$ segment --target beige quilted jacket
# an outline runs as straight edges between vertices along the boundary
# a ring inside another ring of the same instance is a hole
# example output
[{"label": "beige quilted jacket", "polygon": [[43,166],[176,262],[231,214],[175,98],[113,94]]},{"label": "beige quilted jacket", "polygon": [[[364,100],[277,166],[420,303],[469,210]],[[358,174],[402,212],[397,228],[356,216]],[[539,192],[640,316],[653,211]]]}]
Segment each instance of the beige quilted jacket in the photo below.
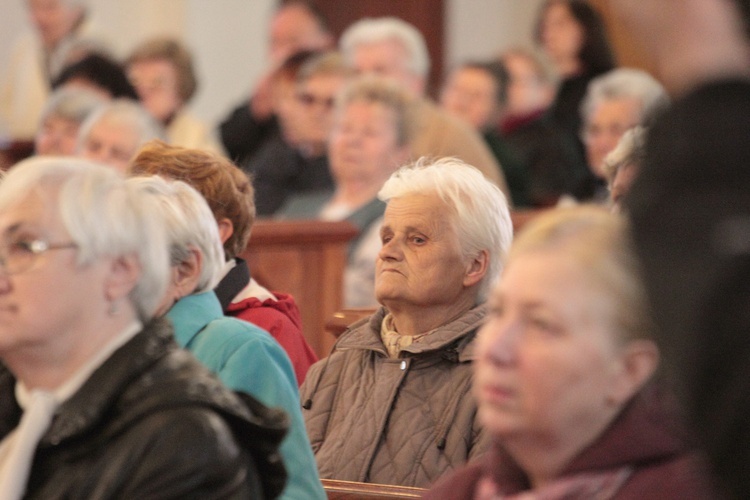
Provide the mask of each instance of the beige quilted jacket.
[{"label": "beige quilted jacket", "polygon": [[481,306],[469,311],[456,320],[436,330],[421,341],[405,348],[398,359],[389,359],[380,338],[380,326],[385,314],[383,309],[353,325],[340,338],[329,357],[311,366],[301,390],[303,415],[322,478],[426,487],[444,472],[454,469],[489,449],[489,435],[480,429],[476,420],[476,406],[470,391],[473,340],[485,314],[485,308]]}]

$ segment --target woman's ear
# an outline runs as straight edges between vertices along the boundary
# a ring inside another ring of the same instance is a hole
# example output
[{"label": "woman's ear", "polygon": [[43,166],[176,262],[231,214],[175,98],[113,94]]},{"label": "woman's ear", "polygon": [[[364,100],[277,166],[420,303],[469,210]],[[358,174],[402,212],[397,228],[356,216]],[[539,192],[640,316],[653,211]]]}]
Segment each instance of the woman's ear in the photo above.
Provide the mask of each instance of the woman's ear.
[{"label": "woman's ear", "polygon": [[142,273],[141,265],[135,255],[127,255],[115,258],[111,261],[108,275],[105,280],[105,296],[109,302],[117,302],[130,294],[131,291],[135,288]]},{"label": "woman's ear", "polygon": [[615,378],[615,382],[609,396],[610,401],[619,405],[623,404],[631,398],[655,373],[659,363],[660,357],[658,348],[653,340],[637,339],[629,342],[623,349],[617,374]]},{"label": "woman's ear", "polygon": [[467,265],[463,283],[465,287],[469,287],[478,283],[483,279],[487,272],[489,263],[488,264],[489,255],[486,250],[481,250]]},{"label": "woman's ear", "polygon": [[234,231],[233,224],[229,218],[223,218],[217,221],[219,231],[219,235],[222,243],[225,243],[232,235]]}]

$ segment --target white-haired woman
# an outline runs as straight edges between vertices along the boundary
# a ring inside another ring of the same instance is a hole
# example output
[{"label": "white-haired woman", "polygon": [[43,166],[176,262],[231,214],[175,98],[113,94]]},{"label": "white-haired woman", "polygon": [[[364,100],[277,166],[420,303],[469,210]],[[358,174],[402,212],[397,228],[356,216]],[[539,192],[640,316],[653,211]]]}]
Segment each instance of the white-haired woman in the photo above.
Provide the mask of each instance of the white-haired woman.
[{"label": "white-haired woman", "polygon": [[301,389],[305,420],[322,478],[330,478],[425,487],[445,472],[484,452],[489,446],[489,438],[476,419],[476,406],[470,393],[471,371],[475,335],[485,316],[484,299],[494,277],[498,275],[513,234],[506,200],[499,188],[485,179],[479,171],[457,159],[446,158],[432,162],[425,161],[397,170],[385,184],[378,195],[387,203],[381,231],[382,248],[376,261],[375,293],[382,306],[374,315],[351,326],[337,342],[328,358],[312,366]]},{"label": "white-haired woman", "polygon": [[431,490],[426,498],[453,499],[535,498],[554,499],[713,498],[698,456],[692,453],[666,392],[653,380],[659,363],[659,351],[651,336],[652,328],[638,266],[628,238],[624,220],[599,207],[583,206],[547,214],[532,222],[513,244],[502,277],[488,301],[488,320],[478,334],[473,389],[479,408],[479,419],[495,445],[483,459],[456,473]]},{"label": "white-haired woman", "polygon": [[70,88],[60,88],[51,95],[45,104],[40,121],[40,125],[34,139],[35,153],[39,155],[60,155],[71,156],[76,154],[78,141],[78,133],[81,125],[89,115],[106,102],[100,96],[86,89]]},{"label": "white-haired woman", "polygon": [[[274,448],[284,434],[284,417],[268,410],[252,398],[233,395],[174,342],[168,321],[153,319],[169,280],[168,244],[164,222],[157,205],[127,184],[116,172],[82,160],[49,157],[29,160],[14,167],[0,185],[0,401],[0,498],[169,498],[261,495],[261,482],[272,484],[257,473],[267,466],[270,479],[283,480],[260,440]],[[265,492],[280,491],[278,484]]]},{"label": "white-haired woman", "polygon": [[281,455],[290,479],[280,498],[325,499],[325,494],[319,479],[300,409],[296,377],[287,354],[269,333],[246,321],[224,316],[220,302],[213,290],[222,274],[224,263],[224,252],[215,218],[205,199],[192,187],[181,181],[167,181],[159,177],[133,177],[129,181],[154,199],[167,223],[167,234],[170,246],[171,280],[157,313],[166,317],[173,323],[176,341],[219,377],[226,387],[252,395],[264,404],[284,409],[290,417],[290,429],[280,448]]},{"label": "white-haired woman", "polygon": [[85,120],[79,132],[78,145],[78,154],[83,157],[112,167],[121,172],[126,172],[130,161],[142,145],[153,139],[165,139],[165,132],[162,126],[138,103],[125,99],[117,99],[100,107]]}]

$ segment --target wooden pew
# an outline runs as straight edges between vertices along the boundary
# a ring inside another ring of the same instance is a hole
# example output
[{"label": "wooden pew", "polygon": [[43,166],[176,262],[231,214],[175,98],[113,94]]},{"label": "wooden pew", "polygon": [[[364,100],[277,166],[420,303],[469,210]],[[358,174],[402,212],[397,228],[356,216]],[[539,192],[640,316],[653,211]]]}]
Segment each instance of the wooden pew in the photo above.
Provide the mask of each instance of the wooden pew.
[{"label": "wooden pew", "polygon": [[357,234],[356,228],[348,222],[258,220],[254,225],[248,247],[240,256],[248,261],[252,276],[262,285],[269,289],[291,294],[295,299],[301,311],[304,336],[320,358],[326,357],[335,339],[325,332],[325,323],[342,305],[343,272],[346,264],[348,244]]},{"label": "wooden pew", "polygon": [[357,482],[321,479],[329,500],[378,500],[401,499],[409,499],[420,498],[427,490],[420,488]]}]

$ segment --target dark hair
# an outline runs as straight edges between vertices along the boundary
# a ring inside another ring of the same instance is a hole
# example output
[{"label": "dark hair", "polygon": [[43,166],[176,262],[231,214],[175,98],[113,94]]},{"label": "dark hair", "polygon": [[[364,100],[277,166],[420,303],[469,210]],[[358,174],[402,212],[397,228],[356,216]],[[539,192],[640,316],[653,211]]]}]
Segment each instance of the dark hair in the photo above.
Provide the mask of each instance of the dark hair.
[{"label": "dark hair", "polygon": [[743,24],[745,36],[750,40],[750,0],[734,0],[740,14],[742,24]]},{"label": "dark hair", "polygon": [[119,64],[104,56],[97,54],[92,54],[64,68],[52,85],[53,90],[63,85],[68,81],[77,78],[86,80],[110,93],[113,98],[126,98],[138,100],[137,93],[128,80],[123,69]]},{"label": "dark hair", "polygon": [[570,13],[580,25],[584,33],[582,46],[579,52],[578,57],[585,71],[594,76],[607,72],[615,67],[615,59],[609,41],[605,24],[599,12],[585,0],[547,0],[543,5],[537,18],[535,37],[537,43],[541,43],[542,19],[548,8],[554,4],[562,4],[567,6]]},{"label": "dark hair", "polygon": [[308,0],[283,0],[279,2],[276,12],[288,7],[299,7],[304,9],[315,21],[321,32],[330,33],[330,24],[328,20],[321,10],[315,4]]},{"label": "dark hair", "polygon": [[505,65],[498,61],[468,61],[459,65],[456,69],[474,69],[483,71],[491,77],[495,83],[496,89],[495,99],[500,106],[505,105],[507,101],[507,89],[509,81],[509,75]]},{"label": "dark hair", "polygon": [[289,55],[283,62],[274,72],[272,76],[273,81],[279,79],[289,81],[295,81],[302,67],[309,61],[315,57],[321,55],[322,51],[308,50],[302,50]]}]

